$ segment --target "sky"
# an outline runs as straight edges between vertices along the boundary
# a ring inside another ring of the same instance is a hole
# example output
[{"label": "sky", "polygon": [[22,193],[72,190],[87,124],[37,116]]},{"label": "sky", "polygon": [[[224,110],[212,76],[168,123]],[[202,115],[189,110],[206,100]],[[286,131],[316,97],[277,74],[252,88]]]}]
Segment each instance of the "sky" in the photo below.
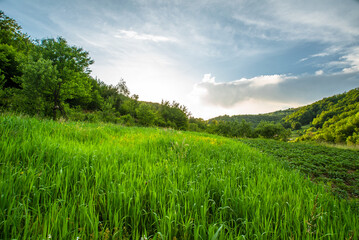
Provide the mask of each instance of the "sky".
[{"label": "sky", "polygon": [[84,48],[94,60],[91,74],[106,83],[116,85],[122,77],[133,94],[138,94],[140,100],[158,102],[162,100],[175,101],[186,106],[194,117],[208,119],[220,115],[257,114],[306,105],[318,100],[359,87],[359,0],[264,0],[260,1],[248,0],[134,0],[130,1],[114,0],[0,0],[0,9],[20,24],[25,32],[34,39],[64,37],[70,45]]}]

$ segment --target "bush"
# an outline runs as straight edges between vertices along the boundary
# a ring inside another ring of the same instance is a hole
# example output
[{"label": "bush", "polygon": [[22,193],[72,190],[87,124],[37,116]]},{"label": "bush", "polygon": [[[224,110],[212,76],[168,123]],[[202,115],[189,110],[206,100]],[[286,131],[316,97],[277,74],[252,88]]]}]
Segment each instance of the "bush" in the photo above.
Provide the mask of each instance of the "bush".
[{"label": "bush", "polygon": [[283,140],[287,140],[287,139],[290,135],[290,130],[286,130],[280,123],[276,123],[272,122],[261,121],[255,129],[255,133],[262,137],[266,138],[270,138]]},{"label": "bush", "polygon": [[291,127],[293,130],[297,130],[301,129],[302,126],[300,122],[292,122]]},{"label": "bush", "polygon": [[120,123],[127,126],[133,126],[135,125],[135,121],[131,115],[129,114],[125,115],[124,115],[119,118],[119,123]]}]

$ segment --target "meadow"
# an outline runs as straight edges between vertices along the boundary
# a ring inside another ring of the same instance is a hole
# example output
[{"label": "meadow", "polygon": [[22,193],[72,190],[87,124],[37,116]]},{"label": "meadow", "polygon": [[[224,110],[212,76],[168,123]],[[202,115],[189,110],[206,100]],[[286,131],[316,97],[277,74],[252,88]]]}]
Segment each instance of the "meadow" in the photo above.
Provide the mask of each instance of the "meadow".
[{"label": "meadow", "polygon": [[323,185],[313,183],[310,178],[294,168],[287,168],[289,164],[237,140],[201,133],[184,132],[165,129],[126,127],[110,124],[71,122],[60,122],[3,114],[0,118],[0,239],[281,239],[359,239],[359,210],[357,201],[336,197]]}]

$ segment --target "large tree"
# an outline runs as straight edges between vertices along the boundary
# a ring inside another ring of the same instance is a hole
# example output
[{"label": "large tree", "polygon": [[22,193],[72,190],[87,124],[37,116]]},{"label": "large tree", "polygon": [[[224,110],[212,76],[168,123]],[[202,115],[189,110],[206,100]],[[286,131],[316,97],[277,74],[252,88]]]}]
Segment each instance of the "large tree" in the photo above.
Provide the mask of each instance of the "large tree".
[{"label": "large tree", "polygon": [[64,108],[64,104],[66,100],[78,97],[87,98],[91,101],[91,96],[90,92],[91,88],[90,71],[89,67],[93,62],[89,56],[88,52],[74,46],[69,46],[66,40],[62,38],[56,39],[45,39],[38,43],[37,52],[36,57],[30,57],[28,62],[23,67],[23,75],[22,77],[24,92],[28,99],[32,100],[41,98],[41,101],[45,101],[51,106],[53,119],[57,120],[57,110],[61,112],[62,116],[66,118],[66,113]]}]

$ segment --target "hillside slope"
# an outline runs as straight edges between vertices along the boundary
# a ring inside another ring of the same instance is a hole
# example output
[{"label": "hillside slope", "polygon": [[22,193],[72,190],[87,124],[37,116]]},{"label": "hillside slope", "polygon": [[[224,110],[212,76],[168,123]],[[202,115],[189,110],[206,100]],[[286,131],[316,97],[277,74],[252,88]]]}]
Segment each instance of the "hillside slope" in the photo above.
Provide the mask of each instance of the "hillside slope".
[{"label": "hillside slope", "polygon": [[257,151],[236,140],[205,134],[146,128],[128,128],[110,124],[97,124],[49,121],[5,115],[0,115],[0,189],[1,193],[0,210],[0,239],[162,239],[322,239],[328,236],[334,239],[358,239],[359,215],[356,203],[336,198],[329,193],[321,185],[316,185],[296,171],[290,170],[280,162]]},{"label": "hillside slope", "polygon": [[309,105],[303,107],[285,118],[285,122],[292,124],[298,122],[302,125],[310,124],[311,128],[309,128],[303,136],[298,139],[301,140],[316,140],[336,143],[359,144],[359,88],[356,88],[345,93],[326,98]]}]

